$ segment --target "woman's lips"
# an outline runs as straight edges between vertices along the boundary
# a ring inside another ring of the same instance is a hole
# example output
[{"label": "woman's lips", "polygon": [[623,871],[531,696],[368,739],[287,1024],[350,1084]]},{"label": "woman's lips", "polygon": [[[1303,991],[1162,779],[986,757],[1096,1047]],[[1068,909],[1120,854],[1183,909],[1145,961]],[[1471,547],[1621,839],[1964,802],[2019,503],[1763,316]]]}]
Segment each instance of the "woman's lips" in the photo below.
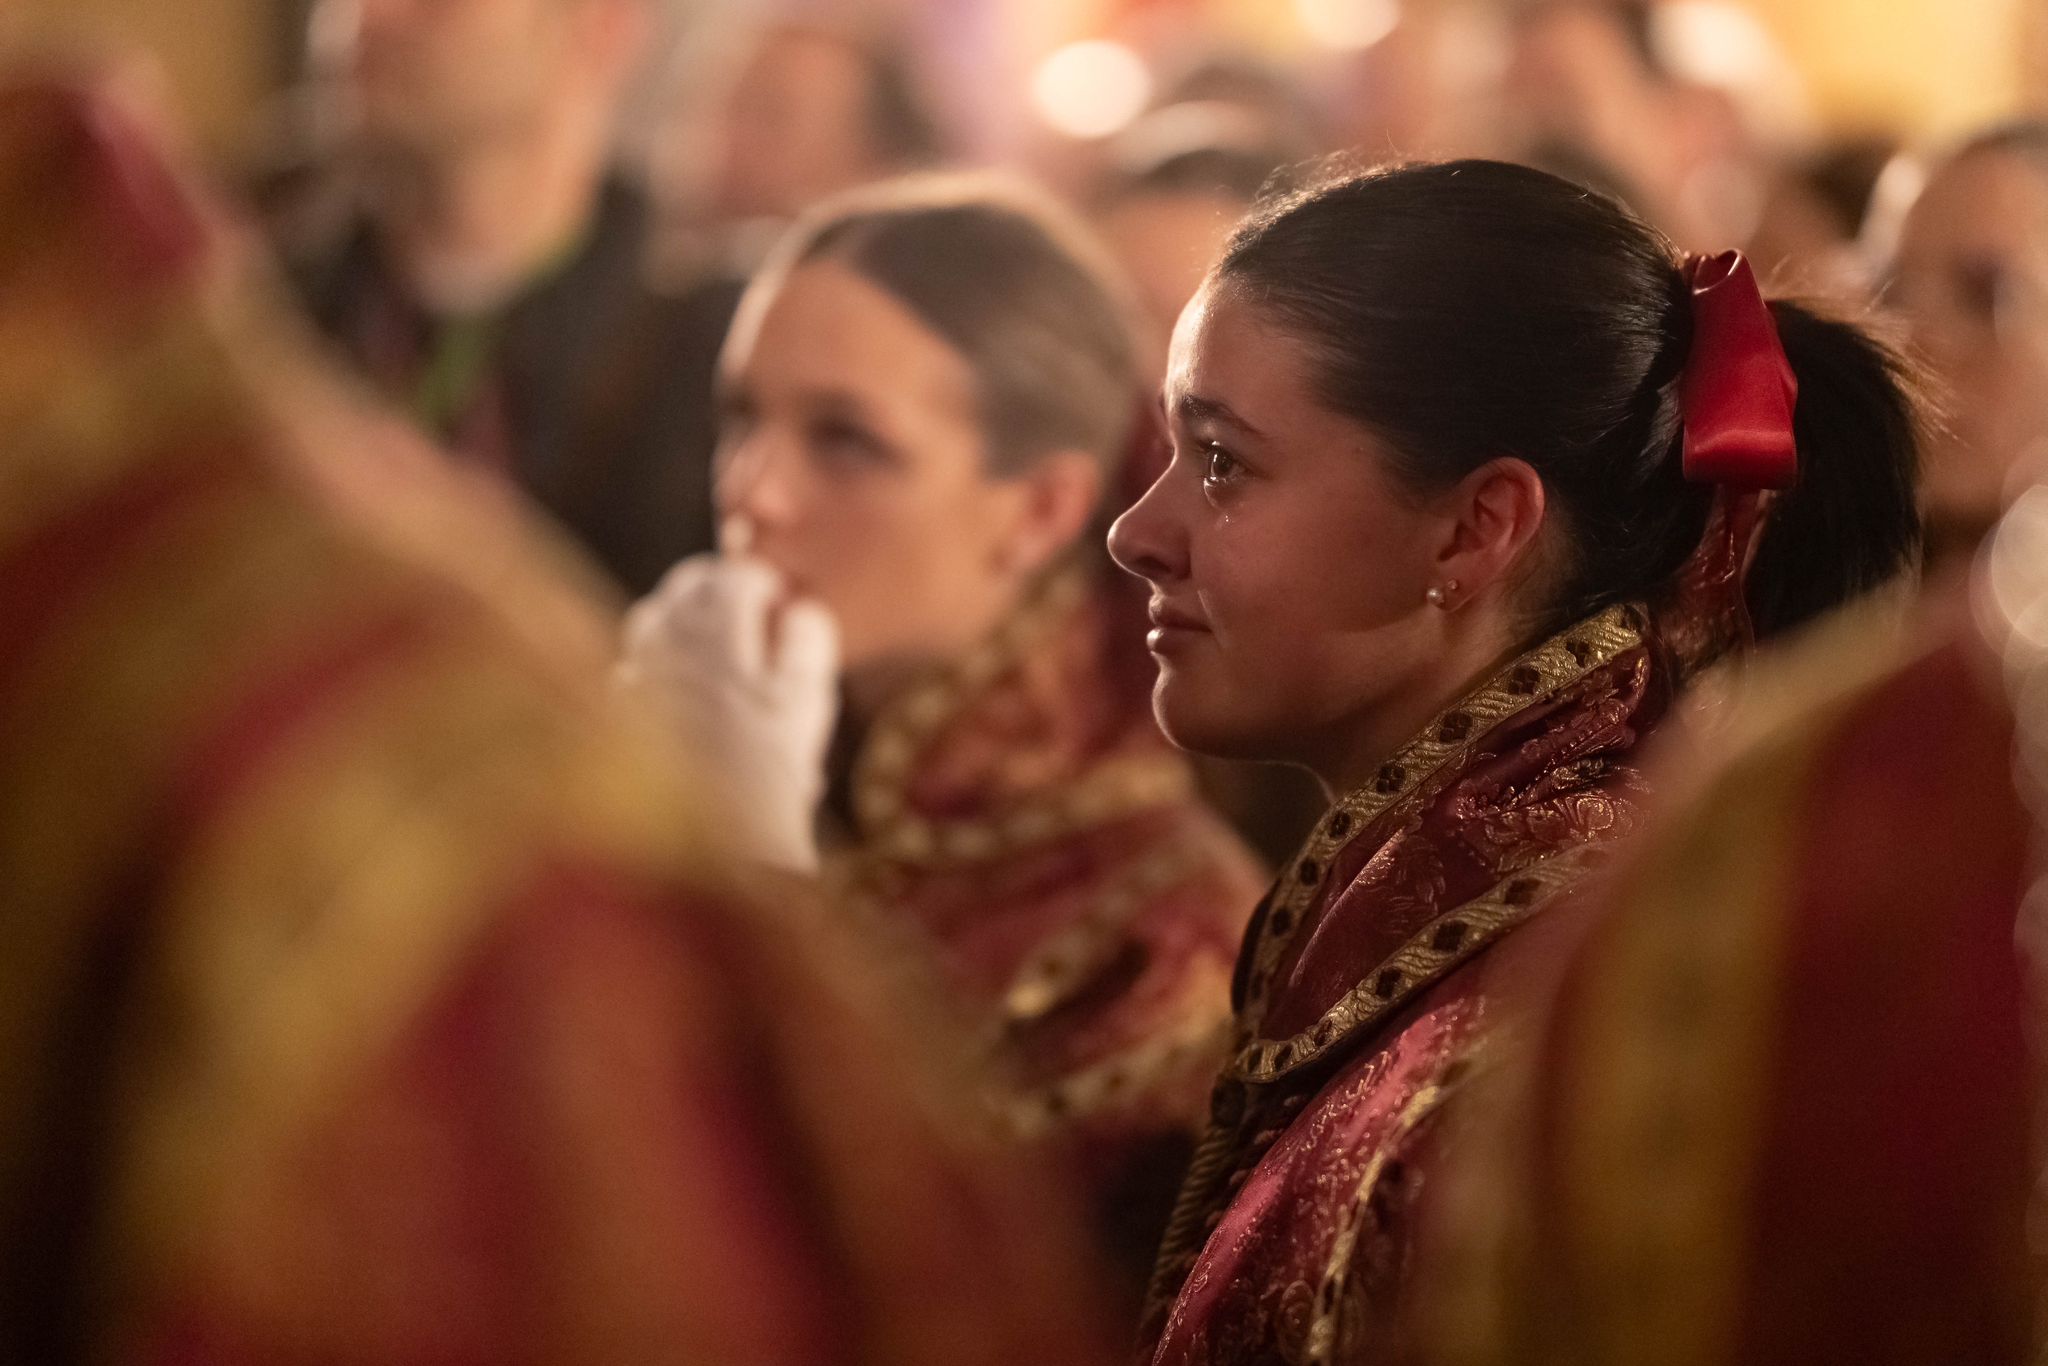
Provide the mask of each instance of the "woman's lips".
[{"label": "woman's lips", "polygon": [[1198,616],[1154,599],[1147,612],[1153,626],[1146,638],[1148,649],[1155,653],[1161,653],[1210,633],[1206,623]]}]

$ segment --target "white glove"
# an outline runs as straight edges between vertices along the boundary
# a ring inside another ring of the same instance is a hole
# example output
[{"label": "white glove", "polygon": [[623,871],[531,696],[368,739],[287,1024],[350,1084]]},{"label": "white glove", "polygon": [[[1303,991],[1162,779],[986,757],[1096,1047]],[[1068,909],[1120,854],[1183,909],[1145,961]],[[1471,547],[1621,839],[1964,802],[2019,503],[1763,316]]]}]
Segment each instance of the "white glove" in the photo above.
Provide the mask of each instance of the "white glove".
[{"label": "white glove", "polygon": [[702,554],[679,563],[626,617],[618,681],[665,720],[689,750],[732,821],[737,853],[778,867],[807,872],[817,869],[815,814],[824,792],[826,754],[838,710],[837,628],[828,612],[814,601],[790,600],[779,572],[757,560]]}]

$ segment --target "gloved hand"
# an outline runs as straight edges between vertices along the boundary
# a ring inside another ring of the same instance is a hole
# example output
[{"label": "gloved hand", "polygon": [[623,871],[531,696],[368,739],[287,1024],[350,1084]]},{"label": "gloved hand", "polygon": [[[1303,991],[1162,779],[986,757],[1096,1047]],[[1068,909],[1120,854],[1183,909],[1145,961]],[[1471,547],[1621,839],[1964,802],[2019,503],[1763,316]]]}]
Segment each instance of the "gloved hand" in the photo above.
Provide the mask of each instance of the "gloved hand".
[{"label": "gloved hand", "polygon": [[736,853],[786,869],[809,872],[818,866],[814,818],[824,792],[826,753],[839,706],[837,629],[827,610],[813,601],[789,599],[780,573],[758,560],[705,554],[680,562],[626,617],[618,682],[669,724],[713,787],[719,809],[732,817]]}]

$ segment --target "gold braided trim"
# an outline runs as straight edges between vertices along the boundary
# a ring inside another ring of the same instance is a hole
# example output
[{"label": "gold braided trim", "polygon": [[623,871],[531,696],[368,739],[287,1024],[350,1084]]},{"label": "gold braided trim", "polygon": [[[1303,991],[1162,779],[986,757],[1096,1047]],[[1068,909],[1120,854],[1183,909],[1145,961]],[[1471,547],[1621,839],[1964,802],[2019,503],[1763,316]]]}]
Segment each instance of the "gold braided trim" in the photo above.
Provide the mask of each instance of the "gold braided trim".
[{"label": "gold braided trim", "polygon": [[1024,802],[994,818],[938,822],[904,811],[876,832],[867,849],[872,855],[892,862],[924,868],[956,867],[999,860],[1035,846],[1058,841],[1094,827],[1182,801],[1193,793],[1192,781],[1184,764],[1173,755],[1136,755],[1102,764],[1074,784]]},{"label": "gold braided trim", "polygon": [[[1262,922],[1253,956],[1254,1007],[1293,934],[1300,932],[1335,855],[1398,803],[1414,798],[1436,775],[1465,761],[1475,744],[1505,720],[1556,696],[1643,642],[1646,616],[1638,606],[1617,603],[1521,656],[1429,723],[1410,744],[1381,766],[1373,782],[1340,798],[1314,830],[1290,868],[1284,870],[1273,907]],[[1412,996],[1418,970],[1436,974],[1476,952],[1488,937],[1471,935],[1434,957],[1427,947],[1440,935],[1450,937],[1449,921],[1475,910],[1494,915],[1490,901],[1554,862],[1554,858],[1504,882],[1492,892],[1435,921],[1374,971],[1311,1027],[1286,1039],[1265,1039],[1249,1033],[1232,1064],[1232,1073],[1248,1080],[1272,1080],[1324,1053],[1349,1031],[1378,1018]],[[1398,971],[1406,986],[1381,995],[1368,989],[1390,970]],[[1534,889],[1533,901],[1553,890],[1546,886]],[[1472,925],[1495,932],[1504,925]]]},{"label": "gold braided trim", "polygon": [[[1228,1013],[1221,1006],[1226,988],[1224,973],[1194,974],[1173,1028],[1155,1030],[1135,1046],[1038,1090],[993,1097],[1006,1131],[1018,1139],[1033,1139],[1144,1095],[1166,1078],[1185,1073],[1206,1059],[1210,1070],[1227,1046],[1229,1031]],[[1203,1006],[1204,997],[1215,1006]]]},{"label": "gold braided trim", "polygon": [[[312,576],[306,527],[277,519],[255,489],[232,483],[158,529],[145,554],[96,585],[88,600],[72,605],[0,699],[11,724],[0,762],[0,868],[8,869],[8,914],[0,922],[0,1093],[17,1099],[0,1118],[0,1187],[17,1181],[40,1100],[41,1074],[58,1018],[53,1008],[99,922],[95,907],[116,864],[163,798],[163,781],[184,745],[244,686],[241,655],[262,659],[281,649],[302,630],[297,618],[279,623],[263,611],[266,594],[290,594],[311,619],[337,618],[361,588],[338,575]],[[227,656],[219,643],[239,630],[242,650]],[[147,661],[147,667],[114,667],[122,659]],[[108,770],[108,756],[120,756],[119,774]]]},{"label": "gold braided trim", "polygon": [[987,640],[956,663],[906,690],[878,718],[855,767],[854,808],[865,851],[880,859],[925,868],[967,865],[996,859],[1121,818],[1184,800],[1194,792],[1191,772],[1179,756],[1164,750],[1111,758],[1054,791],[1024,795],[994,816],[937,822],[910,810],[908,794],[913,768],[930,744],[1059,625],[1083,606],[1089,592],[1088,570],[1077,565],[1052,575]]},{"label": "gold braided trim", "polygon": [[1225,1071],[1233,1079],[1267,1083],[1318,1059],[1353,1032],[1382,1019],[1540,909],[1551,897],[1569,888],[1606,857],[1612,841],[1596,841],[1551,855],[1495,884],[1489,891],[1440,915],[1415,934],[1339,1000],[1310,1028],[1281,1042],[1255,1039],[1241,1045]]},{"label": "gold braided trim", "polygon": [[1753,1271],[1754,1166],[1770,1109],[1776,1026],[1784,1009],[1785,937],[1799,868],[1801,808],[1832,734],[1827,710],[1792,717],[1713,780],[1711,788],[1630,858],[1622,913],[1603,920],[1601,936],[1579,958],[1579,987],[1547,1084],[1571,1101],[1557,1113],[1550,1173],[1563,1197],[1580,1285],[1584,1350],[1595,1361],[1657,1360],[1667,1366],[1709,1366],[1736,1358],[1747,1278]]},{"label": "gold braided trim", "polygon": [[1210,1220],[1225,1182],[1246,1156],[1244,1140],[1251,1109],[1241,1085],[1225,1076],[1217,1079],[1211,1094],[1211,1114],[1184,1175],[1154,1261],[1141,1318],[1147,1332],[1164,1323],[1213,1225]]},{"label": "gold braided trim", "polygon": [[377,679],[298,742],[282,766],[220,818],[182,867],[167,921],[181,930],[154,960],[141,996],[180,1027],[121,1081],[126,1158],[113,1202],[122,1253],[147,1266],[172,1253],[168,1232],[211,1229],[225,1187],[270,1176],[298,1127],[344,1092],[395,1037],[530,869],[509,851],[551,844],[645,876],[679,874],[696,842],[664,776],[646,771],[641,739],[564,709],[564,694],[537,686],[489,634],[454,628],[401,670]]},{"label": "gold braided trim", "polygon": [[[1077,921],[1052,936],[1018,969],[992,1017],[972,1008],[944,980],[933,961],[932,946],[895,904],[870,861],[857,856],[829,864],[839,896],[904,991],[936,1008],[938,1019],[971,1044],[973,1053],[995,1062],[1000,1075],[1008,1028],[1040,1018],[1074,996],[1120,949],[1133,920],[1162,892],[1193,880],[1209,867],[1210,852],[1196,840],[1179,838],[1134,863],[1097,895]],[[1154,1081],[1205,1056],[1215,1068],[1228,1050],[1227,972],[1220,970],[1210,978],[1195,973],[1196,985],[1188,994],[1212,997],[1216,1007],[1184,1010],[1174,1028],[1159,1031],[1124,1052],[1035,1092],[995,1088],[989,1100],[1006,1130],[1027,1138],[1083,1117],[1116,1100],[1143,1093]]]},{"label": "gold braided trim", "polygon": [[1002,997],[1005,1014],[1014,1023],[1041,1017],[1077,994],[1116,954],[1130,925],[1156,897],[1195,878],[1209,861],[1209,851],[1196,840],[1183,836],[1131,863],[1099,894],[1075,922],[1047,939],[1020,967]]},{"label": "gold braided trim", "polygon": [[1303,1358],[1307,1366],[1329,1366],[1340,1343],[1344,1294],[1352,1270],[1357,1239],[1386,1168],[1395,1153],[1440,1107],[1455,1087],[1454,1077],[1465,1072],[1458,1060],[1453,1060],[1441,1077],[1420,1089],[1400,1111],[1392,1131],[1378,1144],[1359,1181],[1357,1189],[1339,1219],[1339,1226],[1314,1304],[1314,1315],[1307,1332]]}]

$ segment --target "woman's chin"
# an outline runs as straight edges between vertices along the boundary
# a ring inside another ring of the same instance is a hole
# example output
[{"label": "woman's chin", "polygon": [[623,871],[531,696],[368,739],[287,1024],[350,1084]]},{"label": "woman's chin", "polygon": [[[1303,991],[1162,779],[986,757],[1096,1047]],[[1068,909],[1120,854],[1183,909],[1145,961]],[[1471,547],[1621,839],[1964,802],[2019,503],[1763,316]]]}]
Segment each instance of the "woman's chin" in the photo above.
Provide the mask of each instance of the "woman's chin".
[{"label": "woman's chin", "polygon": [[1260,758],[1255,740],[1231,709],[1203,696],[1184,679],[1176,679],[1170,669],[1162,670],[1153,692],[1153,709],[1156,722],[1167,739],[1178,748],[1194,754],[1232,760]]}]

